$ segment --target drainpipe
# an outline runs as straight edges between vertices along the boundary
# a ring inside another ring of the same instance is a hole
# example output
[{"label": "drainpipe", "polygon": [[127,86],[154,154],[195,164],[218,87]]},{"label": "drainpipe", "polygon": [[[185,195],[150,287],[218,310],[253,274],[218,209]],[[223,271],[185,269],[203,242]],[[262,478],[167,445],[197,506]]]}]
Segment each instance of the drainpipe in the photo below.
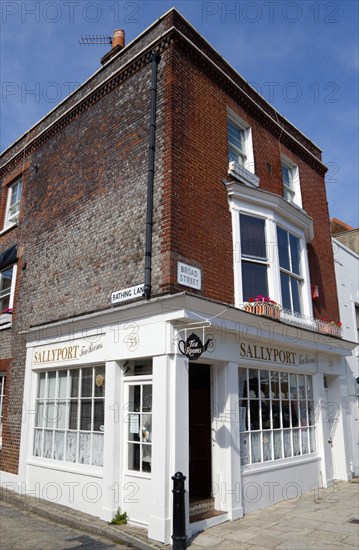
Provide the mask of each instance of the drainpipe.
[{"label": "drainpipe", "polygon": [[154,175],[155,153],[156,123],[157,82],[158,65],[160,60],[160,56],[157,52],[153,52],[151,59],[152,70],[151,79],[151,102],[150,125],[150,135],[148,153],[148,167],[147,190],[147,202],[146,225],[145,261],[145,268],[144,295],[148,301],[151,296],[151,282],[152,260],[152,237],[153,215],[153,189]]}]

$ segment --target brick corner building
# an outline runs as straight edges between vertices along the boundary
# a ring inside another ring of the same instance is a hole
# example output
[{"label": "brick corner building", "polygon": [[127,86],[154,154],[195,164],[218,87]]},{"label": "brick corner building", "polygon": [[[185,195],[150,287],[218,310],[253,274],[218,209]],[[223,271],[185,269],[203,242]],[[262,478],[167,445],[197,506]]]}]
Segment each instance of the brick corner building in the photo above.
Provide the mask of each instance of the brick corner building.
[{"label": "brick corner building", "polygon": [[[350,476],[347,436],[339,405],[335,413],[335,435],[327,418],[329,402],[341,403],[339,377],[353,344],[342,339],[324,177],[326,171],[319,148],[279,114],[216,52],[174,8],[126,46],[121,33],[116,32],[112,49],[102,60],[103,67],[1,155],[1,216],[0,220],[2,444],[0,455],[3,484],[15,490],[40,491],[39,497],[51,500],[55,490],[57,501],[109,521],[119,508],[127,512],[130,522],[147,527],[150,538],[169,543],[171,530],[171,475],[180,470],[187,476],[187,533],[233,518],[307,490],[320,479],[323,484]],[[277,484],[273,495],[262,489],[270,471],[270,481]],[[250,489],[259,486],[261,494],[254,499]]]}]

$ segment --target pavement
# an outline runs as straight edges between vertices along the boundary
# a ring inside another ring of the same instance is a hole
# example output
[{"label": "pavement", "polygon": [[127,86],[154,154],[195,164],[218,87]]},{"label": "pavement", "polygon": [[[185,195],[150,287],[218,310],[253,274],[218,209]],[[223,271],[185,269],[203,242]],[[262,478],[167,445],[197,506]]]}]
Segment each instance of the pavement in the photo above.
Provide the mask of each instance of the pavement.
[{"label": "pavement", "polygon": [[[188,543],[188,547],[192,550],[214,549],[229,550],[266,550],[270,549],[283,550],[339,550],[359,549],[359,481],[357,477],[349,482],[336,482],[326,489],[316,490],[295,500],[288,500],[259,511],[253,512],[238,520],[218,525],[194,536]],[[1,529],[0,540],[1,550],[15,549],[20,550],[63,550],[67,549],[100,550],[137,548],[141,550],[165,550],[169,547],[148,539],[146,530],[128,525],[116,526],[72,509],[27,495],[25,496],[3,489],[0,494],[2,500],[0,525]]]}]

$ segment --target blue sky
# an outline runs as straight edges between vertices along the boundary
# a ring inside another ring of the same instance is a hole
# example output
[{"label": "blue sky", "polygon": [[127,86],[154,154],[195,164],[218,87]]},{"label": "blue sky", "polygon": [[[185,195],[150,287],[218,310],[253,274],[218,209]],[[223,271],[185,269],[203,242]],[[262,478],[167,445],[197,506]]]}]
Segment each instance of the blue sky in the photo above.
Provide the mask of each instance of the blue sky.
[{"label": "blue sky", "polygon": [[354,227],[358,227],[358,15],[358,4],[355,0],[327,1],[304,0],[292,1],[281,0],[201,1],[190,1],[42,0],[1,0],[1,150],[5,149],[100,67],[99,59],[108,50],[108,46],[80,46],[81,35],[104,34],[110,36],[115,28],[125,28],[126,44],[174,5],[229,63],[287,118],[323,150],[323,160],[329,167],[326,179],[330,215],[341,219]]}]

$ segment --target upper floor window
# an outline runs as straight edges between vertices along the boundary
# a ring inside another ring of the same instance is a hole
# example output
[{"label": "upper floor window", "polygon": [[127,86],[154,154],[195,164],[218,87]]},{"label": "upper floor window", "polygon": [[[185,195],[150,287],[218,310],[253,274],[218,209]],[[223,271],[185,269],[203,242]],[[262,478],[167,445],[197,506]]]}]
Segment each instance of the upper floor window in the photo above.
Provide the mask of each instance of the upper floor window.
[{"label": "upper floor window", "polygon": [[265,220],[247,215],[240,215],[241,260],[243,295],[243,300],[246,301],[252,296],[256,296],[260,294],[268,295],[268,288],[267,269],[268,263],[266,247],[265,230]]},{"label": "upper floor window", "polygon": [[285,157],[282,156],[282,162],[281,167],[282,171],[283,191],[285,199],[301,207],[302,207],[299,176],[299,171],[298,167],[291,161]]},{"label": "upper floor window", "polygon": [[300,262],[300,244],[298,238],[277,225],[277,235],[280,271],[281,291],[282,298],[281,305],[293,313],[301,313],[301,287],[303,279],[301,275]]},{"label": "upper floor window", "polygon": [[[237,167],[241,167],[252,174],[255,174],[254,164],[254,160],[252,140],[252,132],[250,126],[233,111],[229,110],[227,119],[228,139],[228,154],[229,162],[235,162]],[[258,186],[258,183],[254,181],[248,181],[253,185]]]},{"label": "upper floor window", "polygon": [[5,215],[5,222],[4,227],[6,228],[17,223],[19,215],[20,206],[22,191],[22,178],[20,177],[8,187],[7,205]]}]

